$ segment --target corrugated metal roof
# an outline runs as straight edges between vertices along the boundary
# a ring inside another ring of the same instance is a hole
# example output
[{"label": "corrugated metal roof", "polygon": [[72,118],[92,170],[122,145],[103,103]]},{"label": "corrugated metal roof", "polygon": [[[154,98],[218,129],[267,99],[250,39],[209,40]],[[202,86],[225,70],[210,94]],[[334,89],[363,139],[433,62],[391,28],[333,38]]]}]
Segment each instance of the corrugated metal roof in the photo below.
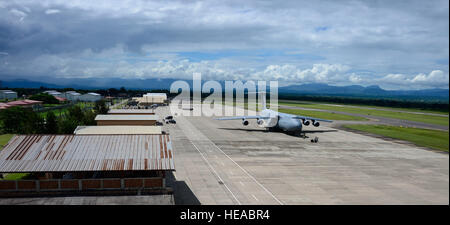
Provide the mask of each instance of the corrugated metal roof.
[{"label": "corrugated metal roof", "polygon": [[144,94],[143,96],[156,97],[156,96],[161,97],[167,97],[167,94],[165,93],[146,93],[148,94]]},{"label": "corrugated metal roof", "polygon": [[24,106],[28,105],[41,104],[44,102],[40,101],[26,99],[24,100],[20,100],[8,102],[6,104],[10,106]]},{"label": "corrugated metal roof", "polygon": [[162,131],[161,126],[78,126],[74,132],[74,133],[78,135],[93,134],[161,134]]},{"label": "corrugated metal roof", "polygon": [[157,120],[160,118],[156,115],[97,115],[95,119],[96,120],[139,120],[137,121],[146,120]]},{"label": "corrugated metal roof", "polygon": [[143,114],[154,113],[154,110],[148,109],[111,109],[107,112],[109,113],[120,114],[120,113],[127,114]]},{"label": "corrugated metal roof", "polygon": [[152,170],[175,170],[173,158],[173,149],[168,135],[162,135],[17,135],[12,138],[0,153],[0,172],[6,173],[17,172],[58,172],[81,171],[129,171]]}]

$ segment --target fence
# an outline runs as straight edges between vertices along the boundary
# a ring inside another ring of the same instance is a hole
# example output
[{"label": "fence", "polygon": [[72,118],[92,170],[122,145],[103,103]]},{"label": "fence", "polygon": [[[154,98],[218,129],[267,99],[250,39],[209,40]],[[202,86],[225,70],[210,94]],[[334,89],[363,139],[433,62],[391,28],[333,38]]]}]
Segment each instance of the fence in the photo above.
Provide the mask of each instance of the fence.
[{"label": "fence", "polygon": [[61,105],[50,107],[45,107],[35,108],[34,110],[37,112],[45,112],[53,110],[62,109],[70,107],[75,105],[75,103],[69,103],[67,104]]}]

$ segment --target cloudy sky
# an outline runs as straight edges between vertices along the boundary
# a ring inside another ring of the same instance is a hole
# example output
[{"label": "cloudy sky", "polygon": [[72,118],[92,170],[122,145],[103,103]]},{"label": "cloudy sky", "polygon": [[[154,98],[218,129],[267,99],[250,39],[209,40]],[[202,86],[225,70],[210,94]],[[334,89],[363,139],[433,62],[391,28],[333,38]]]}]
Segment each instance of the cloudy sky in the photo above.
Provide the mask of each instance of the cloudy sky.
[{"label": "cloudy sky", "polygon": [[193,72],[201,72],[204,79],[229,80],[279,80],[281,85],[308,83],[326,83],[332,85],[379,85],[383,88],[394,89],[449,88],[449,4],[447,0],[413,1],[256,1],[103,1],[99,0],[91,1],[42,0],[36,1],[0,0],[0,79],[25,79],[52,82],[48,77],[71,78],[103,77],[142,78],[170,78],[191,79]]}]

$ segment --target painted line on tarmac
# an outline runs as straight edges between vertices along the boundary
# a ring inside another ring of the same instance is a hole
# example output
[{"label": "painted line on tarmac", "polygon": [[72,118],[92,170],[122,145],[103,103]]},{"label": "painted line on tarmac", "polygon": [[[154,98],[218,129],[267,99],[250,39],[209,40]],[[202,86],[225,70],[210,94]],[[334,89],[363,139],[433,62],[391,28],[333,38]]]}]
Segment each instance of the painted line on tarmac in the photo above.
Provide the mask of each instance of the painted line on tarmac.
[{"label": "painted line on tarmac", "polygon": [[189,139],[189,140],[191,143],[196,149],[199,152],[203,159],[208,165],[213,172],[217,177],[218,178],[220,183],[224,185],[227,190],[228,190],[239,205],[241,205],[241,203],[236,197],[234,194],[228,187],[223,180],[212,166],[209,162],[204,156],[203,154],[193,142]]},{"label": "painted line on tarmac", "polygon": [[277,198],[266,188],[251,175],[243,168],[237,163],[232,159],[221,149],[213,142],[208,138],[209,141],[221,152],[229,159],[235,164],[245,173],[256,183],[265,191],[274,199],[281,205],[285,205]]}]

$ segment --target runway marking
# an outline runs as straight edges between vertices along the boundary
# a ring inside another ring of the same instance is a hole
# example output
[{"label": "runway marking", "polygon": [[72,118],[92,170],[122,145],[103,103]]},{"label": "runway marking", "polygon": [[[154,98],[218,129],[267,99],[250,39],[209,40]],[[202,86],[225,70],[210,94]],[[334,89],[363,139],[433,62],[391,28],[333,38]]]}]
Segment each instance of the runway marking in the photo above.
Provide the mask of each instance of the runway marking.
[{"label": "runway marking", "polygon": [[256,201],[259,201],[253,193],[252,196]]},{"label": "runway marking", "polygon": [[208,165],[213,172],[218,178],[219,180],[226,188],[231,194],[235,200],[236,200],[239,205],[241,205],[240,201],[238,200],[234,194],[228,187],[223,180],[218,174],[209,162],[204,156],[203,154],[194,143],[190,140],[189,140],[191,143],[196,149],[200,154],[204,160]]},{"label": "runway marking", "polygon": [[283,205],[283,203],[277,198],[267,189],[251,175],[243,168],[237,163],[232,159],[221,149],[213,142],[208,138],[207,138],[213,145],[229,159],[235,164],[245,173],[256,183],[262,188],[273,198],[281,205]]},{"label": "runway marking", "polygon": [[243,186],[245,186],[240,180],[239,183]]},{"label": "runway marking", "polygon": [[[187,126],[188,130],[194,131],[194,129],[199,133],[203,135],[205,138],[207,140],[224,155],[236,165],[248,176],[257,184],[267,193],[279,204],[282,205],[284,204],[277,198],[266,188],[259,182],[250,174],[243,168],[237,163],[232,159],[221,149],[213,142],[206,136],[204,135],[191,124],[190,125],[192,126]],[[219,179],[220,179],[222,183],[223,181],[217,173],[209,162],[204,156],[203,154],[191,140],[187,134],[188,139],[194,146],[201,155],[206,162]],[[224,185],[227,189],[232,195],[239,204],[240,205],[241,204],[236,197],[232,191],[223,183]],[[190,123],[189,121],[185,119],[185,122]],[[191,134],[193,133],[195,132],[191,132]],[[186,131],[185,129],[182,130]]]}]

